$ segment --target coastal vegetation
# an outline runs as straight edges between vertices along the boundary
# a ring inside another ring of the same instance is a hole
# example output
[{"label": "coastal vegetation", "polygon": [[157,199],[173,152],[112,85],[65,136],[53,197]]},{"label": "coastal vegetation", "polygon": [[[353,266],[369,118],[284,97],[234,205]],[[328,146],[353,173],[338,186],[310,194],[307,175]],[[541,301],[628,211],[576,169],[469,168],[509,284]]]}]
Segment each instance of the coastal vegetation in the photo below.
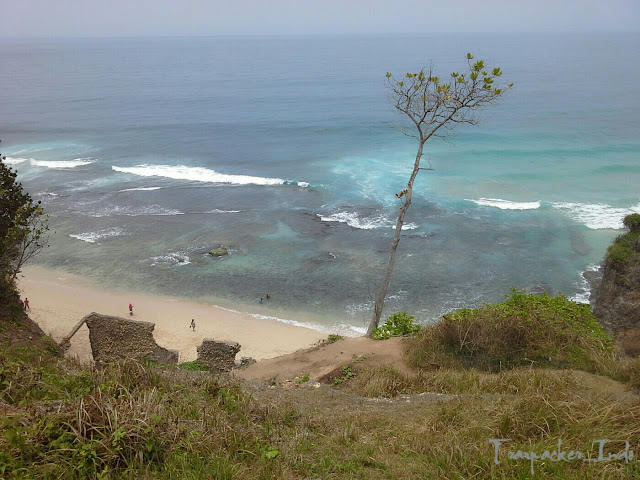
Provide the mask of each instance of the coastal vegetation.
[{"label": "coastal vegetation", "polygon": [[608,249],[605,257],[605,261],[608,265],[619,269],[623,269],[627,266],[640,262],[640,214],[629,214],[624,218],[623,223],[630,231],[619,236]]},{"label": "coastal vegetation", "polygon": [[[37,254],[48,244],[48,219],[39,202],[35,202],[16,179],[17,173],[0,160],[0,316],[8,318],[13,318],[19,314],[22,308],[16,285],[16,278],[24,264]],[[6,157],[0,154],[0,159],[5,161]]]},{"label": "coastal vegetation", "polygon": [[397,111],[408,118],[410,128],[417,129],[410,136],[416,139],[418,143],[417,151],[412,170],[406,188],[395,195],[401,202],[387,263],[375,300],[373,317],[366,333],[370,337],[379,324],[386,296],[395,264],[396,254],[407,212],[411,204],[415,179],[421,170],[432,170],[431,163],[428,168],[420,166],[426,142],[433,137],[442,138],[446,136],[445,132],[464,124],[474,125],[478,123],[477,114],[482,108],[495,102],[506,90],[511,88],[513,83],[501,88],[496,82],[503,75],[500,67],[488,67],[483,60],[473,61],[474,57],[470,52],[467,56],[467,73],[452,72],[448,78],[442,79],[434,74],[433,67],[414,73],[406,73],[403,78],[396,78],[390,73],[386,74],[388,87],[392,101]]},{"label": "coastal vegetation", "polygon": [[500,371],[521,366],[551,366],[559,368],[573,368],[603,373],[603,369],[614,357],[613,340],[597,322],[589,305],[576,303],[561,295],[554,296],[529,294],[514,289],[505,302],[497,304],[486,304],[476,309],[461,309],[445,315],[441,322],[424,329],[409,342],[408,356],[412,364],[421,369],[436,369],[442,366],[473,368],[486,371]]},{"label": "coastal vegetation", "polygon": [[[0,322],[0,478],[196,478],[245,479],[360,478],[366,479],[463,478],[529,478],[531,461],[508,459],[507,450],[540,452],[556,449],[560,438],[564,447],[598,459],[598,439],[609,439],[604,453],[624,451],[627,440],[635,451],[640,443],[640,404],[633,390],[640,388],[640,361],[617,357],[613,341],[594,324],[588,307],[575,304],[560,296],[537,296],[514,291],[504,303],[450,313],[441,324],[425,327],[405,340],[405,363],[367,367],[369,358],[360,357],[342,366],[331,383],[321,386],[311,380],[313,366],[289,388],[242,382],[231,377],[148,363],[114,363],[100,370],[63,357],[54,342],[22,321]],[[632,478],[640,474],[640,465],[636,459],[629,462],[609,460],[598,463],[535,461],[535,474],[542,478]],[[510,439],[496,464],[490,438]],[[523,341],[511,345],[498,332],[500,327]]]},{"label": "coastal vegetation", "polygon": [[[531,478],[534,469],[539,478],[583,479],[588,478],[620,479],[640,477],[640,462],[627,452],[640,449],[640,360],[619,356],[616,344],[595,321],[589,306],[576,304],[562,296],[532,295],[513,290],[504,303],[451,312],[440,323],[418,328],[406,312],[396,313],[379,329],[379,337],[407,336],[371,344],[383,347],[397,340],[404,348],[403,362],[372,365],[376,350],[342,363],[324,385],[312,380],[318,377],[311,362],[305,364],[305,373],[289,385],[244,382],[231,376],[209,373],[200,362],[187,362],[178,367],[148,362],[113,363],[100,368],[64,357],[59,346],[29,319],[20,305],[15,283],[16,265],[9,260],[3,268],[2,303],[0,318],[0,478],[89,479],[205,478],[228,479],[390,479]],[[11,198],[20,199],[38,216],[43,212],[20,187],[10,169],[4,169],[7,178],[2,194],[5,233],[14,228],[28,236],[20,215],[11,216]],[[580,452],[593,461],[531,460],[531,451],[539,454],[556,449],[556,459],[565,451]],[[351,340],[335,335],[314,349],[345,346]],[[4,235],[2,253],[8,258],[19,250]],[[499,453],[491,439],[509,439]],[[602,456],[597,443],[606,440]]]},{"label": "coastal vegetation", "polygon": [[383,325],[373,330],[371,335],[373,339],[382,340],[397,336],[407,336],[415,334],[420,330],[420,325],[414,324],[414,317],[407,314],[407,312],[399,312],[389,317]]}]

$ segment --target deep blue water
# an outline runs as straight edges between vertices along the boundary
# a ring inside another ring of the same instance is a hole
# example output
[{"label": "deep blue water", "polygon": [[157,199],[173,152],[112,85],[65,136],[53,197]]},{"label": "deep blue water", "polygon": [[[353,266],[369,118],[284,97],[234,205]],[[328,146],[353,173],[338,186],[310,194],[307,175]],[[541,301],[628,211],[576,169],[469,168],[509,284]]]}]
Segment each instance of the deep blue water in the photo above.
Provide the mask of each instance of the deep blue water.
[{"label": "deep blue water", "polygon": [[[456,129],[447,141],[428,141],[424,159],[436,170],[420,172],[385,314],[405,309],[422,321],[432,321],[451,309],[499,300],[513,287],[587,298],[582,272],[599,264],[610,241],[621,232],[623,215],[640,211],[640,86],[640,35],[485,35],[237,37],[2,41],[0,45],[0,134],[2,150],[28,190],[45,204],[55,233],[50,246],[35,262],[99,279],[107,285],[194,298],[263,315],[303,319],[332,329],[336,325],[365,326],[386,257],[398,204],[393,194],[405,187],[415,154],[415,141],[403,134],[404,120],[394,111],[385,88],[385,73],[414,71],[431,63],[441,76],[464,69],[468,50],[503,69],[503,79],[516,85],[498,104],[481,111],[481,125]],[[205,253],[219,243],[231,248],[230,256],[216,260]],[[259,306],[257,299],[268,292],[273,299]]]}]

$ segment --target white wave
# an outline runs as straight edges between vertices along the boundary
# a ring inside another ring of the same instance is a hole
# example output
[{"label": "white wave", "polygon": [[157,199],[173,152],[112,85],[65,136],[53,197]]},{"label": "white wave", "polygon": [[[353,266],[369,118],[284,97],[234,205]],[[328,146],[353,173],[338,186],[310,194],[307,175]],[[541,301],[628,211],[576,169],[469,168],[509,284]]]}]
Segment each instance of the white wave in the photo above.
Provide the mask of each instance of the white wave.
[{"label": "white wave", "polygon": [[268,315],[243,312],[233,309],[214,305],[215,307],[225,311],[250,316],[257,319],[275,321],[301,327],[309,328],[321,332],[329,334],[336,333],[346,336],[353,337],[363,336],[366,332],[366,328],[362,327],[359,327],[344,323],[335,325],[323,325],[312,323],[302,322]]},{"label": "white wave", "polygon": [[163,216],[184,215],[185,213],[178,210],[165,208],[158,205],[149,205],[142,207],[133,207],[127,206],[123,207],[117,206],[110,207],[102,211],[92,213],[91,216],[96,217],[103,217],[120,215],[125,216]]},{"label": "white wave", "polygon": [[[569,299],[577,303],[590,304],[591,288],[591,283],[587,279],[582,271],[581,276],[582,278],[580,282],[577,286],[579,290],[574,296]],[[585,272],[594,272],[600,270],[600,265],[592,264],[586,267]]]},{"label": "white wave", "polygon": [[494,207],[504,210],[529,210],[536,209],[540,208],[541,203],[540,201],[530,202],[514,202],[502,199],[482,198],[476,200],[467,199],[465,200],[478,204],[476,205]]},{"label": "white wave", "polygon": [[[373,217],[369,217],[361,218],[357,213],[353,212],[342,211],[328,216],[324,216],[320,214],[316,214],[322,221],[329,222],[334,222],[345,223],[353,228],[369,230],[369,229],[384,228],[395,228],[395,222],[389,220],[381,215]],[[418,228],[418,225],[414,223],[410,223],[403,225],[402,230],[412,230]]]},{"label": "white wave", "polygon": [[633,207],[624,208],[611,206],[606,204],[559,203],[551,203],[553,208],[563,211],[571,218],[578,223],[582,223],[591,229],[623,229],[623,218],[627,215],[634,213],[640,213],[640,204]]},{"label": "white wave", "polygon": [[163,187],[141,187],[137,188],[132,188],[119,190],[118,192],[140,191],[152,191],[161,189]]},{"label": "white wave", "polygon": [[219,173],[213,170],[202,167],[190,167],[181,165],[177,166],[165,165],[154,165],[144,164],[133,167],[124,167],[112,166],[112,170],[123,173],[128,173],[145,177],[162,177],[175,179],[214,183],[223,183],[239,185],[255,184],[258,185],[281,185],[288,184],[299,185],[304,182],[287,181],[277,178],[270,178],[241,175],[232,175]]},{"label": "white wave", "polygon": [[213,210],[203,211],[197,211],[189,212],[187,213],[194,214],[205,214],[226,213],[240,213],[246,211],[244,210],[231,210],[211,209]]},{"label": "white wave", "polygon": [[90,158],[75,158],[77,159],[66,161],[44,161],[40,160],[30,159],[31,166],[51,168],[54,169],[67,169],[74,168],[80,166],[88,165],[94,162],[94,159]]},{"label": "white wave", "polygon": [[185,252],[179,251],[181,252],[171,252],[161,255],[152,257],[151,259],[152,261],[151,266],[161,265],[182,266],[190,264],[190,260],[189,255]]},{"label": "white wave", "polygon": [[70,237],[90,243],[96,243],[96,241],[103,238],[107,238],[125,235],[124,230],[118,227],[110,229],[102,230],[94,232],[89,232],[77,234],[69,234]]},{"label": "white wave", "polygon": [[22,158],[18,158],[8,157],[8,156],[3,159],[3,162],[7,165],[14,165],[22,163],[26,161],[33,161],[33,159]]}]

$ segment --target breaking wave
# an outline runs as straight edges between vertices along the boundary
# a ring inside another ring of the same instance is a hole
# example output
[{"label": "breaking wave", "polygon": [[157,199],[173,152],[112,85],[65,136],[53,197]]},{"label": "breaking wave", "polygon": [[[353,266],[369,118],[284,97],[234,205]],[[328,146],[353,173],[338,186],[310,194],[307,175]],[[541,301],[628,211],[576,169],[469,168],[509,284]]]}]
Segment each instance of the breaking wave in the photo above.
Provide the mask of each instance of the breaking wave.
[{"label": "breaking wave", "polygon": [[95,161],[94,159],[87,157],[89,158],[78,158],[73,160],[63,161],[46,161],[31,159],[29,159],[31,166],[51,168],[54,169],[68,169],[91,164]]},{"label": "breaking wave", "polygon": [[529,202],[515,202],[502,199],[482,198],[476,200],[467,200],[477,204],[477,205],[484,206],[495,207],[504,210],[527,210],[538,209],[541,205],[541,201]]},{"label": "breaking wave", "polygon": [[246,185],[250,184],[261,185],[294,185],[306,187],[310,184],[306,182],[290,181],[277,178],[270,178],[242,175],[235,175],[223,174],[207,168],[201,167],[190,167],[181,165],[177,166],[165,165],[154,165],[145,164],[132,167],[124,167],[112,166],[112,169],[117,172],[126,173],[147,177],[162,177],[174,179],[213,183],[222,183],[238,185]]},{"label": "breaking wave", "polygon": [[139,187],[137,188],[132,188],[119,190],[118,193],[122,192],[137,191],[152,191],[161,189],[163,187]]},{"label": "breaking wave", "polygon": [[583,224],[592,229],[619,229],[623,228],[623,218],[627,215],[634,213],[640,213],[640,204],[632,207],[615,207],[605,204],[560,203],[551,203],[552,207],[562,211],[575,221]]},{"label": "breaking wave", "polygon": [[16,158],[10,157],[6,156],[8,157],[3,158],[3,162],[7,165],[14,165],[22,163],[26,161],[33,161],[33,159],[21,158]]},{"label": "breaking wave", "polygon": [[[395,222],[387,219],[387,218],[381,215],[370,217],[360,217],[357,213],[353,212],[342,211],[326,216],[320,214],[316,214],[322,221],[329,222],[334,222],[345,223],[353,228],[369,230],[379,228],[395,228]],[[417,229],[418,225],[414,223],[409,223],[402,226],[402,230],[410,230]]]},{"label": "breaking wave", "polygon": [[99,239],[119,236],[126,235],[126,234],[122,228],[116,227],[116,228],[100,230],[95,232],[90,232],[75,234],[71,234],[68,236],[90,243],[96,243]]}]

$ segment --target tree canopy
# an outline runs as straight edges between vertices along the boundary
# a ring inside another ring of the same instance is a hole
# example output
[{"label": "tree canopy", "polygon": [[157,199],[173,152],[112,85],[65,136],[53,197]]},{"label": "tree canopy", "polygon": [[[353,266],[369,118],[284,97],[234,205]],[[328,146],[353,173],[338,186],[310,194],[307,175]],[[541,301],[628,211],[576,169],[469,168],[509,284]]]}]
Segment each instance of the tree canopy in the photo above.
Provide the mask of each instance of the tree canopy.
[{"label": "tree canopy", "polygon": [[2,279],[3,299],[15,290],[14,281],[24,264],[31,258],[47,246],[48,238],[48,218],[43,209],[40,201],[34,201],[30,195],[24,191],[22,184],[16,180],[17,172],[5,164],[6,157],[0,155],[0,271]]},{"label": "tree canopy", "polygon": [[368,329],[369,336],[378,326],[395,263],[395,258],[405,217],[412,200],[413,187],[416,176],[423,169],[420,165],[425,143],[432,137],[445,137],[448,130],[452,130],[461,124],[476,124],[478,120],[477,114],[482,107],[496,101],[506,90],[511,88],[513,84],[507,84],[506,88],[499,85],[499,78],[503,75],[500,67],[488,67],[483,60],[474,61],[474,57],[470,52],[467,56],[467,69],[466,73],[452,72],[448,78],[442,79],[435,75],[432,67],[413,73],[409,72],[399,79],[390,73],[386,74],[388,88],[395,108],[407,117],[416,130],[414,134],[408,135],[417,139],[418,146],[413,169],[405,189],[394,195],[402,201],[390,250],[389,258],[381,286],[376,296],[373,317]]}]

